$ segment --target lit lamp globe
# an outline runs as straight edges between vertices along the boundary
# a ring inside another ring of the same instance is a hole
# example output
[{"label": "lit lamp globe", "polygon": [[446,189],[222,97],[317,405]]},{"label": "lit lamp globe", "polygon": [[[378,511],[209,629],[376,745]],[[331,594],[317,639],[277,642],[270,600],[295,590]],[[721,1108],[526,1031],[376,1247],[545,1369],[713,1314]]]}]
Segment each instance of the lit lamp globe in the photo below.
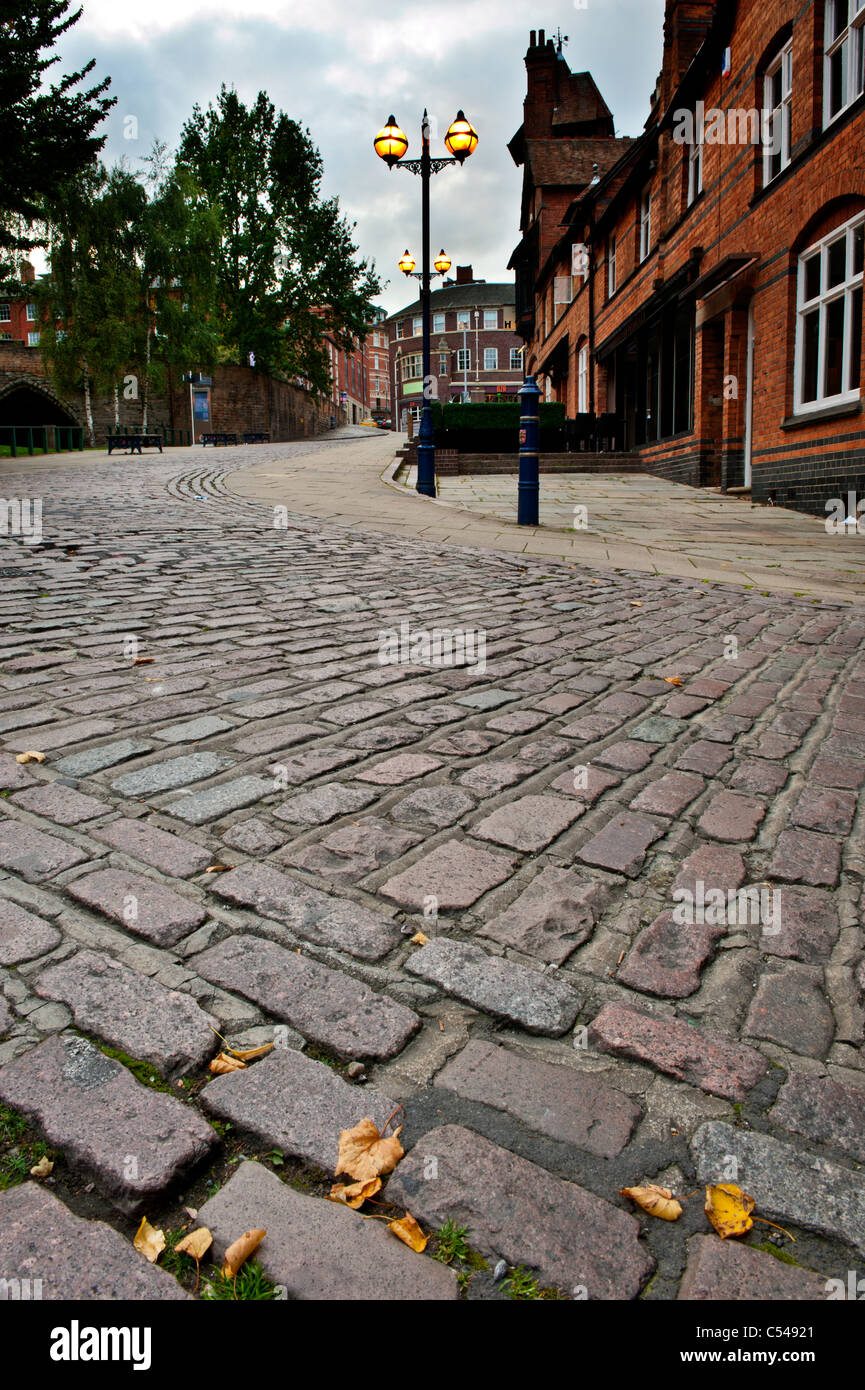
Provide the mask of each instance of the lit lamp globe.
[{"label": "lit lamp globe", "polygon": [[391,168],[401,159],[408,149],[408,140],[404,133],[395,121],[395,117],[391,114],[383,128],[379,132],[373,141],[375,151],[384,161]]},{"label": "lit lamp globe", "polygon": [[438,274],[443,275],[450,269],[452,262],[442,248],[439,254],[435,259],[434,264],[434,268]]},{"label": "lit lamp globe", "polygon": [[464,112],[460,109],[455,120],[449,128],[445,137],[445,144],[451,154],[462,164],[466,158],[472,154],[478,143],[478,137],[477,132],[465,116]]},{"label": "lit lamp globe", "polygon": [[410,253],[407,248],[398,263],[399,269],[407,276],[411,275],[417,263]]}]

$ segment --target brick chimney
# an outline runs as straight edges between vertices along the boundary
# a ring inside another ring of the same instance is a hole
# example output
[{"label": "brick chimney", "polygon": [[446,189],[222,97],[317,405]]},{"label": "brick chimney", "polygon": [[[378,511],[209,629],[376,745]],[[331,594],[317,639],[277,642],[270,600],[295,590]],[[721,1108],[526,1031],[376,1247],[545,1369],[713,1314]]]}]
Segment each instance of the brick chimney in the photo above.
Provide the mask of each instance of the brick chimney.
[{"label": "brick chimney", "polygon": [[456,284],[458,285],[474,283],[473,268],[472,264],[467,266],[456,266]]},{"label": "brick chimney", "polygon": [[708,33],[716,6],[713,0],[666,0],[664,27],[664,56],[662,94],[664,105],[670,99]]},{"label": "brick chimney", "polygon": [[31,283],[35,282],[35,270],[32,264],[27,261],[22,261],[19,268],[21,281],[24,283]]},{"label": "brick chimney", "polygon": [[552,117],[558,98],[557,68],[558,56],[552,39],[546,39],[544,29],[530,32],[530,43],[525,59],[527,74],[527,92],[524,104],[524,132],[527,139],[549,137],[552,133]]}]

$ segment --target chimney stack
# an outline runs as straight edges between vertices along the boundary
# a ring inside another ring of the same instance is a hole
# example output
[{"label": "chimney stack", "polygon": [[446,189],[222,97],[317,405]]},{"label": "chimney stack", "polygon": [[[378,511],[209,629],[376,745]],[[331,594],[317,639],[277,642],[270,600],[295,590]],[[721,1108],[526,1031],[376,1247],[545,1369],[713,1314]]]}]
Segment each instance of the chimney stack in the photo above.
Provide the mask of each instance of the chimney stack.
[{"label": "chimney stack", "polygon": [[456,284],[470,284],[474,282],[473,271],[472,265],[466,266],[456,266]]}]

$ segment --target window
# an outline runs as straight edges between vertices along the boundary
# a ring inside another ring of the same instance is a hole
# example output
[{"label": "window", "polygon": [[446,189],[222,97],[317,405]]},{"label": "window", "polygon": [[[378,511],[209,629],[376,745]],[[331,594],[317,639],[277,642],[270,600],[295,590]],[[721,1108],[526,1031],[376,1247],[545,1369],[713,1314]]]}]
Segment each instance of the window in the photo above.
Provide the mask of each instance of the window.
[{"label": "window", "polygon": [[11,309],[9,303],[0,304],[0,321],[5,322],[11,322]]},{"label": "window", "polygon": [[411,353],[402,358],[401,363],[401,378],[403,382],[410,380],[420,379],[422,375],[422,353]]},{"label": "window", "polygon": [[766,71],[764,82],[764,109],[768,117],[768,122],[765,137],[763,182],[766,186],[789,165],[791,154],[792,105],[792,38],[782,49]]},{"label": "window", "polygon": [[861,214],[803,253],[799,260],[797,332],[795,359],[795,408],[797,413],[805,413],[828,403],[838,403],[859,398],[863,305],[863,262],[865,258],[865,216]]},{"label": "window", "polygon": [[830,122],[865,90],[865,0],[827,0],[825,16],[824,125]]},{"label": "window", "polygon": [[457,369],[459,373],[464,373],[471,370],[471,349],[459,349],[457,355]]},{"label": "window", "polygon": [[703,132],[695,133],[696,138],[688,145],[688,179],[687,202],[689,208],[703,191],[703,143],[699,136]]},{"label": "window", "polygon": [[404,336],[403,330],[404,326],[402,321],[396,321],[396,336],[398,339]]},{"label": "window", "polygon": [[470,316],[468,310],[462,310],[457,312],[457,330],[470,329]]},{"label": "window", "polygon": [[608,298],[612,298],[616,290],[617,275],[616,262],[616,256],[617,252],[615,235],[608,240]]},{"label": "window", "polygon": [[498,368],[498,348],[484,348],[484,371],[496,371]]},{"label": "window", "polygon": [[439,376],[449,376],[449,353],[439,353]]},{"label": "window", "polygon": [[512,348],[510,350],[510,371],[520,371],[522,368],[522,348]]},{"label": "window", "polygon": [[412,336],[419,337],[422,335],[423,327],[423,321],[422,316],[415,316],[412,320]]},{"label": "window", "polygon": [[484,310],[483,319],[483,327],[490,330],[498,328],[498,310],[494,309],[492,310]]},{"label": "window", "polygon": [[35,303],[28,303],[26,306],[26,317],[28,321],[35,322],[37,318],[37,307]]},{"label": "window", "polygon": [[588,345],[584,343],[579,349],[577,365],[577,410],[579,414],[588,413]]},{"label": "window", "polygon": [[11,333],[6,332],[2,332],[0,335],[0,341],[12,341]]},{"label": "window", "polygon": [[651,219],[652,195],[650,190],[645,190],[641,201],[640,220],[640,254],[639,258],[641,263],[648,257],[651,249]]},{"label": "window", "polygon": [[433,331],[436,333],[441,333],[445,332],[445,313],[437,313],[433,315]]},{"label": "window", "polygon": [[28,346],[38,346],[40,342],[40,332],[28,332]]}]

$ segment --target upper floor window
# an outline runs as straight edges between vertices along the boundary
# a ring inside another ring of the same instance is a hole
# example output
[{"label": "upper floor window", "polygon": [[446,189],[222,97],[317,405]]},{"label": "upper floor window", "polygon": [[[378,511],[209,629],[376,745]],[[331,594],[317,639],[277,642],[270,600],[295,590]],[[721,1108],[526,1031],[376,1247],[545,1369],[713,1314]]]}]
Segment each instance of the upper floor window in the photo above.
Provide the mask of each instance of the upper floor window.
[{"label": "upper floor window", "polygon": [[449,376],[450,361],[450,357],[449,353],[439,353],[439,376]]},{"label": "upper floor window", "polygon": [[484,330],[498,329],[498,310],[494,309],[492,310],[484,310],[483,323]]},{"label": "upper floor window", "polygon": [[651,191],[647,189],[644,193],[641,201],[640,218],[640,260],[641,264],[648,256],[651,249],[651,230],[652,196]]},{"label": "upper floor window", "polygon": [[607,282],[608,298],[612,298],[615,293],[617,285],[617,272],[616,257],[617,251],[615,235],[612,235],[608,242],[608,269]]},{"label": "upper floor window", "polygon": [[412,336],[422,336],[423,324],[422,316],[415,316],[412,320]]},{"label": "upper floor window", "polygon": [[700,137],[701,132],[695,132],[695,138],[688,146],[688,179],[687,202],[689,208],[703,191],[703,143]]},{"label": "upper floor window", "polygon": [[402,358],[401,367],[401,375],[403,381],[418,379],[422,376],[422,353],[411,353]]},{"label": "upper floor window", "polygon": [[467,349],[460,349],[457,354],[457,372],[464,373],[471,370],[471,350]]},{"label": "upper floor window", "polygon": [[470,314],[468,310],[461,310],[457,312],[457,330],[470,329]]},{"label": "upper floor window", "polygon": [[579,349],[577,363],[577,413],[584,414],[588,412],[588,346],[585,342]]},{"label": "upper floor window", "polygon": [[445,332],[445,313],[435,313],[433,316],[433,332],[437,333],[441,333]]},{"label": "upper floor window", "polygon": [[396,338],[402,338],[404,334],[403,330],[404,326],[402,321],[396,321]]},{"label": "upper floor window", "polygon": [[498,348],[484,348],[484,371],[494,371],[498,369]]},{"label": "upper floor window", "polygon": [[791,156],[793,61],[792,38],[779,52],[766,71],[764,79],[764,106],[767,122],[765,133],[763,180],[765,186],[775,178],[789,165]]},{"label": "upper floor window", "polygon": [[35,303],[28,303],[26,306],[26,317],[28,321],[35,322],[37,318],[37,307]]},{"label": "upper floor window", "polygon": [[829,123],[865,90],[865,0],[826,0],[825,20],[824,125]]},{"label": "upper floor window", "polygon": [[0,304],[0,321],[5,322],[11,322],[11,308],[8,303]]},{"label": "upper floor window", "polygon": [[795,361],[795,408],[797,413],[858,398],[860,393],[860,368],[862,345],[863,294],[863,263],[865,259],[865,214],[860,214],[802,253],[799,260],[797,330]]},{"label": "upper floor window", "polygon": [[510,351],[510,370],[521,370],[522,366],[522,348],[516,348],[512,347]]}]

